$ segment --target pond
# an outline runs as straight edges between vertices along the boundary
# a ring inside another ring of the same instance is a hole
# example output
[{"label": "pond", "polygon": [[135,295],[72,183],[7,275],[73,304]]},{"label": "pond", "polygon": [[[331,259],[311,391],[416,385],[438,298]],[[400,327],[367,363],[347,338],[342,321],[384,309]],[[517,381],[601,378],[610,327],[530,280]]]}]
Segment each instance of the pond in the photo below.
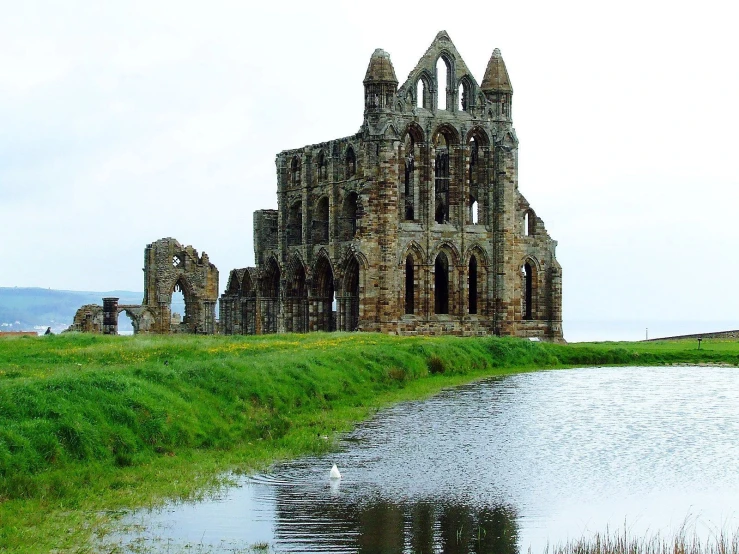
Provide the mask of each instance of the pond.
[{"label": "pond", "polygon": [[[739,369],[711,367],[627,368],[589,368],[528,373],[493,379],[446,391],[426,401],[404,403],[383,411],[342,440],[340,452],[320,458],[305,458],[277,466],[272,473],[244,478],[217,498],[193,504],[170,505],[158,511],[138,511],[126,519],[137,531],[112,537],[129,545],[169,546],[206,545],[212,552],[265,542],[276,552],[363,552],[370,553],[473,552],[486,553],[543,552],[546,547],[606,530],[625,529],[630,535],[674,534],[685,522],[701,536],[738,528],[739,516]],[[331,482],[328,472],[335,461],[342,473],[342,480]]]}]

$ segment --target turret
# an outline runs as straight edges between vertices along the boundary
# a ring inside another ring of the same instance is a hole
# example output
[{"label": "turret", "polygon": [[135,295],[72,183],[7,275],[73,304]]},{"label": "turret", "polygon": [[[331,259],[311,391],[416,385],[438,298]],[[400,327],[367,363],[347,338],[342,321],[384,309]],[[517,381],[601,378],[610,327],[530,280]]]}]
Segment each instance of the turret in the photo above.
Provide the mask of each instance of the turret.
[{"label": "turret", "polygon": [[513,92],[510,80],[500,50],[496,48],[493,53],[488,63],[481,86],[481,89],[488,100],[496,105],[496,110],[495,115],[500,118],[507,120],[511,120],[512,102],[512,96]]},{"label": "turret", "polygon": [[376,49],[372,55],[370,61],[364,80],[365,98],[365,112],[383,110],[392,110],[397,91],[398,81],[395,74],[393,66],[388,53],[381,49]]}]

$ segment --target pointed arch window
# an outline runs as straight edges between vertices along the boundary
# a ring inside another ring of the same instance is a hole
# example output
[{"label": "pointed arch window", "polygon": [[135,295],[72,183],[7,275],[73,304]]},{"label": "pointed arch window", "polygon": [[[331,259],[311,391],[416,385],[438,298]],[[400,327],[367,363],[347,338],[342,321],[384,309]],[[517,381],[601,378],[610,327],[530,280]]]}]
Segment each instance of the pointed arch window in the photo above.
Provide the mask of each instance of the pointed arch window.
[{"label": "pointed arch window", "polygon": [[324,196],[318,201],[313,222],[313,240],[315,244],[324,244],[328,243],[329,235],[329,201],[328,197]]},{"label": "pointed arch window", "polygon": [[449,193],[450,171],[449,148],[445,136],[440,133],[436,150],[435,167],[435,222],[441,224],[449,220]]},{"label": "pointed arch window", "polygon": [[301,162],[299,157],[295,156],[292,160],[291,165],[291,185],[300,185],[301,181]]},{"label": "pointed arch window", "polygon": [[415,281],[414,268],[414,264],[412,256],[408,255],[406,259],[405,270],[405,314],[414,314]]},{"label": "pointed arch window", "polygon": [[341,222],[342,226],[342,240],[350,240],[354,238],[357,230],[358,206],[358,197],[356,192],[349,193],[344,201],[342,209],[342,218]]},{"label": "pointed arch window", "polygon": [[524,321],[533,319],[533,284],[534,286],[533,277],[533,269],[530,262],[527,261],[522,268],[523,290],[523,299],[522,313]]},{"label": "pointed arch window", "polygon": [[449,265],[447,256],[444,252],[440,252],[436,258],[435,262],[434,285],[435,309],[434,314],[449,314]]},{"label": "pointed arch window", "polygon": [[318,156],[317,163],[317,173],[318,181],[322,182],[326,180],[328,176],[328,165],[326,156],[323,150],[321,150]]},{"label": "pointed arch window", "polygon": [[437,59],[436,67],[437,89],[437,103],[436,108],[439,110],[451,110],[451,106],[449,102],[449,93],[451,89],[451,66],[449,61],[443,56]]},{"label": "pointed arch window", "polygon": [[347,179],[353,177],[356,173],[356,165],[357,165],[355,152],[351,146],[347,149],[346,158],[346,175]]},{"label": "pointed arch window", "polygon": [[404,176],[403,200],[404,210],[404,220],[409,221],[414,220],[415,212],[415,184],[414,186],[415,158],[414,154],[415,146],[415,141],[409,133],[405,143]]},{"label": "pointed arch window", "polygon": [[302,244],[302,201],[295,201],[290,207],[288,215],[287,234],[287,238],[288,246],[293,246]]},{"label": "pointed arch window", "polygon": [[470,314],[477,314],[478,312],[477,304],[478,296],[478,270],[476,257],[473,255],[470,260],[469,267],[469,281],[468,310]]}]

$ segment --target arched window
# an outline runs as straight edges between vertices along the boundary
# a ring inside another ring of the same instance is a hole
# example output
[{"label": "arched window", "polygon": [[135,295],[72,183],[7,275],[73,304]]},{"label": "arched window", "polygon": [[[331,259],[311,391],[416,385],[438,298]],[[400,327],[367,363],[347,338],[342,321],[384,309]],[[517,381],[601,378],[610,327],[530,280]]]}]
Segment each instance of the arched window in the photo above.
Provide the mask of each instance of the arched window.
[{"label": "arched window", "polygon": [[328,243],[329,237],[329,201],[328,197],[324,196],[317,203],[313,225],[313,240],[315,244],[324,244]]},{"label": "arched window", "polygon": [[288,246],[298,245],[302,244],[302,201],[295,201],[290,207],[288,215],[287,232],[287,240]]},{"label": "arched window", "polygon": [[278,322],[280,310],[279,296],[280,290],[280,270],[275,258],[270,258],[267,264],[262,287],[261,310],[261,321],[262,333],[276,333],[278,329]]},{"label": "arched window", "polygon": [[333,272],[330,264],[325,257],[320,257],[314,270],[314,286],[313,297],[315,324],[315,330],[320,331],[336,331],[335,320],[333,312],[335,292]]},{"label": "arched window", "polygon": [[415,165],[415,157],[414,153],[415,147],[415,142],[412,136],[408,133],[405,143],[404,150],[405,154],[404,163],[404,185],[403,190],[404,220],[411,221],[414,219],[415,193],[414,179]]},{"label": "arched window", "polygon": [[338,309],[341,315],[341,330],[348,331],[356,331],[359,323],[359,310],[360,306],[359,291],[359,265],[355,257],[352,257],[344,272],[344,297],[340,299]]},{"label": "arched window", "polygon": [[303,333],[308,331],[308,311],[306,281],[306,273],[302,264],[297,257],[293,260],[291,274],[288,278],[288,287],[286,292],[285,315],[285,329],[289,332]]},{"label": "arched window", "polygon": [[424,108],[426,107],[426,98],[427,90],[425,81],[423,79],[419,79],[416,84],[416,106]]},{"label": "arched window", "polygon": [[356,156],[354,151],[351,146],[347,149],[346,158],[346,179],[353,177],[356,173]]},{"label": "arched window", "polygon": [[470,314],[477,314],[478,283],[477,258],[473,255],[470,260],[469,267],[469,278],[468,287],[469,285],[468,309]]},{"label": "arched window", "polygon": [[449,110],[448,97],[451,80],[451,70],[449,62],[442,55],[437,61],[436,66],[437,88],[437,103],[436,108],[439,110]]},{"label": "arched window", "polygon": [[471,194],[468,200],[468,216],[467,220],[468,224],[478,224],[478,204],[475,196]]},{"label": "arched window", "polygon": [[406,259],[405,270],[405,314],[414,314],[415,279],[414,272],[414,265],[412,256],[408,255]]},{"label": "arched window", "polygon": [[350,240],[355,236],[357,228],[357,207],[358,197],[355,192],[351,192],[347,196],[343,204],[342,211],[342,240]]},{"label": "arched window", "polygon": [[529,261],[527,261],[522,268],[523,288],[523,296],[522,300],[523,302],[522,311],[523,319],[530,321],[533,317],[533,269]]},{"label": "arched window", "polygon": [[300,159],[297,155],[292,159],[291,166],[291,181],[292,185],[300,185],[301,179],[301,164]]},{"label": "arched window", "polygon": [[460,83],[458,88],[459,108],[462,111],[468,111],[472,108],[473,102],[473,97],[472,97],[470,84],[467,78],[463,78]]},{"label": "arched window", "polygon": [[450,175],[449,148],[446,139],[443,134],[439,134],[436,150],[435,167],[435,222],[441,224],[449,220],[449,187]]},{"label": "arched window", "polygon": [[449,265],[447,256],[444,252],[440,252],[436,258],[435,263],[434,285],[435,301],[435,314],[449,314]]},{"label": "arched window", "polygon": [[322,182],[326,180],[328,175],[328,165],[327,160],[325,154],[323,150],[321,150],[318,156],[317,163],[317,173],[318,181]]},{"label": "arched window", "polygon": [[536,217],[533,210],[529,209],[524,213],[523,226],[523,231],[525,236],[532,236],[535,234],[536,226]]}]

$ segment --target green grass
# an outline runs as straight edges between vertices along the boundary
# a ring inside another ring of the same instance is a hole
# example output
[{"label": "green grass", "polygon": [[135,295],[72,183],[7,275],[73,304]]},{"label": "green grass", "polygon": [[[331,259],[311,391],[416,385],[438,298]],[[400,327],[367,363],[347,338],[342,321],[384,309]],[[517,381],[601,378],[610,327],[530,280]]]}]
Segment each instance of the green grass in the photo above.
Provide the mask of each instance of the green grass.
[{"label": "green grass", "polygon": [[7,338],[0,341],[0,551],[46,552],[52,549],[85,553],[94,533],[104,533],[121,509],[158,504],[168,498],[191,498],[221,485],[225,469],[250,472],[280,459],[325,451],[334,446],[322,436],[334,437],[378,408],[400,400],[427,396],[447,387],[484,377],[535,369],[593,365],[648,365],[670,363],[739,363],[738,341],[705,341],[700,351],[696,341],[555,345],[508,338],[395,337],[373,334],[317,334],[254,337],[176,336],[109,337],[90,335],[67,335],[30,338]]}]

